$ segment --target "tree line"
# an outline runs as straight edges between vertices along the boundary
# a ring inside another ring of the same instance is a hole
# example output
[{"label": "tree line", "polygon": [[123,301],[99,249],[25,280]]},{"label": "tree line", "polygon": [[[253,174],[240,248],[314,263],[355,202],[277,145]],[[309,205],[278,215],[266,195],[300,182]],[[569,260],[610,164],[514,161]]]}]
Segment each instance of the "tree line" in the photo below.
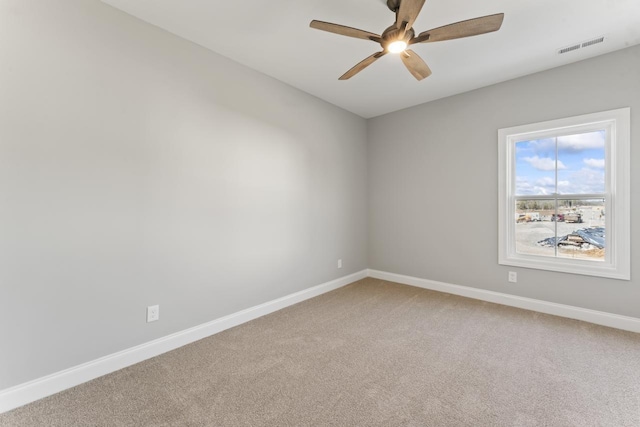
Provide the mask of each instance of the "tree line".
[{"label": "tree line", "polygon": [[[522,211],[529,210],[535,211],[536,210],[555,210],[555,205],[554,201],[530,200],[521,200],[517,202],[517,209]],[[604,200],[558,200],[558,208],[568,208],[582,206],[600,206],[604,204]]]}]

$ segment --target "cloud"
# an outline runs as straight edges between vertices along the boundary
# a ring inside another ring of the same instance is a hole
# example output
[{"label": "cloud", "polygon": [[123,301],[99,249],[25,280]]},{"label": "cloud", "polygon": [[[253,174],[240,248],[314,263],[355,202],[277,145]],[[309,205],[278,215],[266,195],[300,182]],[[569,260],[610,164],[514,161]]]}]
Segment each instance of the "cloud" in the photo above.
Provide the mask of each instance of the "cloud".
[{"label": "cloud", "polygon": [[555,145],[555,139],[551,138],[552,139],[543,139],[524,141],[516,143],[516,151],[521,154],[530,153],[537,155],[547,156],[552,154],[555,155],[556,148]]},{"label": "cloud", "polygon": [[[552,171],[556,170],[556,162],[554,159],[547,157],[538,157],[537,155],[532,157],[525,157],[522,159],[531,165],[531,166],[540,171]],[[568,169],[561,161],[557,161],[557,170]]]},{"label": "cloud", "polygon": [[[557,194],[596,194],[604,192],[604,186],[605,178],[603,170],[597,170],[586,168],[576,171],[568,171],[563,173],[563,178],[558,180]],[[533,181],[526,177],[516,177],[516,195],[552,195],[556,192],[554,179],[550,177],[541,177]]]},{"label": "cloud", "polygon": [[583,159],[583,162],[589,167],[597,169],[604,169],[605,167],[605,159],[596,159],[590,158],[588,159]]},{"label": "cloud", "polygon": [[605,189],[605,179],[604,172],[600,170],[596,170],[587,168],[584,168],[578,171],[573,172],[563,177],[565,179],[558,181],[558,189],[560,194],[586,194],[603,193]]},{"label": "cloud", "polygon": [[546,179],[540,179],[536,181],[535,185],[531,184],[527,178],[516,177],[516,195],[545,195],[552,194],[554,191],[555,182],[549,185]]},{"label": "cloud", "polygon": [[555,186],[555,181],[553,178],[549,177],[542,177],[536,181],[536,185],[541,186],[547,187],[551,186],[551,187]]},{"label": "cloud", "polygon": [[[558,145],[557,149],[561,153],[578,153],[585,150],[602,149],[605,147],[605,135],[604,131],[598,131],[586,133],[557,137]],[[530,152],[537,155],[550,155],[550,153],[555,153],[556,149],[555,138],[546,138],[518,143],[517,148],[521,152]]]},{"label": "cloud", "polygon": [[603,131],[587,133],[558,137],[558,149],[562,151],[573,152],[578,152],[586,150],[604,148],[605,144],[605,136]]}]

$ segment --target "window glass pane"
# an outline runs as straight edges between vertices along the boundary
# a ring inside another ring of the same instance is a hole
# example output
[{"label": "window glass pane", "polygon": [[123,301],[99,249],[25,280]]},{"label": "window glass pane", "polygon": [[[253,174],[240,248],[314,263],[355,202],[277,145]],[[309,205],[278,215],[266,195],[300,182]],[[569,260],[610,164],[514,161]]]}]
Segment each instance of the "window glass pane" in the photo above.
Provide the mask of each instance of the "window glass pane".
[{"label": "window glass pane", "polygon": [[603,199],[597,200],[558,200],[559,217],[563,221],[558,223],[558,249],[557,253],[558,257],[604,261],[606,248],[605,233],[605,208]]},{"label": "window glass pane", "polygon": [[585,194],[604,193],[605,189],[605,130],[593,132],[558,137],[558,194]]},{"label": "window glass pane", "polygon": [[516,142],[515,147],[515,165],[516,195],[544,195],[556,193],[555,189],[556,173],[556,155],[555,138]]},{"label": "window glass pane", "polygon": [[604,200],[576,200],[562,199],[557,201],[557,211],[555,200],[517,200],[516,205],[515,231],[516,241],[516,252],[520,254],[601,261],[605,261],[605,219]]},{"label": "window glass pane", "polygon": [[557,256],[563,258],[571,258],[604,261],[605,257],[605,221],[604,200],[558,200],[558,216],[552,215],[551,220],[557,232],[557,237],[553,236],[538,241],[538,245],[554,249],[557,244]]},{"label": "window glass pane", "polygon": [[555,248],[553,244],[540,244],[539,242],[547,239],[551,239],[555,238],[555,225],[553,220],[555,213],[555,201],[551,200],[520,200],[516,202],[515,234],[516,240],[516,252],[520,254],[546,256],[555,257]]}]

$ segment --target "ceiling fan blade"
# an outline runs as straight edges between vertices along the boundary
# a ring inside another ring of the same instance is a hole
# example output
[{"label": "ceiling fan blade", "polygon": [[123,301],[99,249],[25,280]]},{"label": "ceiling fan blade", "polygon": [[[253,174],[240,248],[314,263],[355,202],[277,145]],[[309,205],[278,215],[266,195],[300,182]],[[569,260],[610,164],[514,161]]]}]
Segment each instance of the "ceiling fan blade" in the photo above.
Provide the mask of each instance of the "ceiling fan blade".
[{"label": "ceiling fan blade", "polygon": [[431,75],[432,73],[428,66],[421,57],[417,55],[414,51],[408,49],[401,53],[400,55],[403,62],[406,67],[413,76],[419,81]]},{"label": "ceiling fan blade", "polygon": [[496,31],[500,29],[505,15],[501,13],[458,22],[423,32],[409,42],[409,44],[434,42],[454,39],[478,35]]},{"label": "ceiling fan blade", "polygon": [[422,8],[426,0],[401,0],[399,8],[396,15],[396,28],[402,28],[405,21],[407,23],[404,29],[406,31],[412,27]]},{"label": "ceiling fan blade", "polygon": [[358,29],[337,24],[330,23],[322,21],[312,20],[309,27],[316,29],[333,33],[346,36],[379,42],[381,42],[381,37],[378,35],[373,33]]},{"label": "ceiling fan blade", "polygon": [[339,80],[346,80],[352,77],[370,65],[378,59],[386,54],[386,51],[382,51],[373,54],[362,61],[356,65],[340,77]]}]

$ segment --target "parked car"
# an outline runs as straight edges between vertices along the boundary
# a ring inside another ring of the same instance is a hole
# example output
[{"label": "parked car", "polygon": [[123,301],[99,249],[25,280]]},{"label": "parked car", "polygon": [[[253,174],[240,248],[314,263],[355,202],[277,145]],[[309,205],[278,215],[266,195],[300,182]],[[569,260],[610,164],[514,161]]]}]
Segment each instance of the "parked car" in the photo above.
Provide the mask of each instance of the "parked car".
[{"label": "parked car", "polygon": [[573,212],[571,213],[565,214],[564,219],[565,222],[572,223],[583,223],[582,216],[580,213]]},{"label": "parked car", "polygon": [[541,221],[541,218],[539,212],[532,212],[528,213],[516,213],[516,222],[519,223],[538,221]]}]

